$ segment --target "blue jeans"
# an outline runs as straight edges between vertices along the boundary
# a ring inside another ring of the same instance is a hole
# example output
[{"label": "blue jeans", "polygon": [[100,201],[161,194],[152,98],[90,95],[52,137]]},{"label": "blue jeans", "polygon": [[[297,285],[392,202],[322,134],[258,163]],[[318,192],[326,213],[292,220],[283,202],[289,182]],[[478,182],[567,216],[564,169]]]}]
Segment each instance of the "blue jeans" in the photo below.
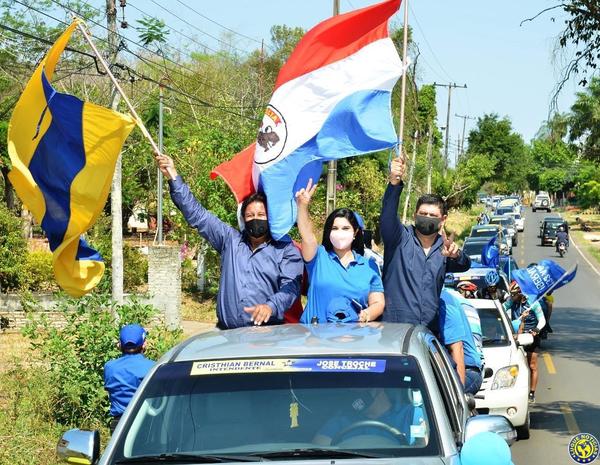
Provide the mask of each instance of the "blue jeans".
[{"label": "blue jeans", "polygon": [[470,367],[466,367],[465,372],[465,381],[464,392],[469,393],[475,395],[479,390],[482,384],[482,376],[481,371]]}]

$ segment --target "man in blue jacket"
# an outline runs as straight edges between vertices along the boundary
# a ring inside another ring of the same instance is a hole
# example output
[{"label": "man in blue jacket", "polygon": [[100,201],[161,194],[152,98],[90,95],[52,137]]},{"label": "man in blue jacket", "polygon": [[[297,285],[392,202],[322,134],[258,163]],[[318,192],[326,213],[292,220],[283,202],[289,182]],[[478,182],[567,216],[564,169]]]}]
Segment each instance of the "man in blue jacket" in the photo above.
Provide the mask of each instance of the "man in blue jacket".
[{"label": "man in blue jacket", "polygon": [[121,327],[118,345],[122,353],[122,357],[106,362],[104,369],[104,386],[109,395],[110,405],[110,415],[112,419],[110,427],[112,433],[121,417],[142,381],[154,363],[143,355],[146,345],[146,332],[140,325],[131,324]]},{"label": "man in blue jacket", "polygon": [[285,311],[290,308],[299,295],[303,269],[303,264],[300,253],[291,241],[274,241],[270,236],[267,214],[266,198],[260,193],[254,194],[244,200],[240,209],[245,228],[241,232],[221,220],[203,207],[193,195],[188,186],[177,173],[171,157],[162,155],[157,157],[158,165],[169,181],[171,198],[191,226],[197,229],[200,234],[221,255],[221,272],[217,302],[217,326],[221,329],[230,329],[244,326],[283,323]]},{"label": "man in blue jacket", "polygon": [[463,254],[451,238],[446,237],[443,227],[447,217],[447,209],[445,201],[439,196],[430,194],[420,197],[417,202],[414,218],[414,226],[403,225],[398,218],[399,199],[403,189],[402,177],[405,171],[404,161],[400,158],[392,160],[388,187],[384,195],[380,221],[380,229],[384,244],[384,261],[383,280],[385,291],[386,307],[382,317],[385,321],[427,325],[433,331],[437,331],[437,317],[440,304],[440,295],[446,273],[467,271],[471,264],[469,257]]}]

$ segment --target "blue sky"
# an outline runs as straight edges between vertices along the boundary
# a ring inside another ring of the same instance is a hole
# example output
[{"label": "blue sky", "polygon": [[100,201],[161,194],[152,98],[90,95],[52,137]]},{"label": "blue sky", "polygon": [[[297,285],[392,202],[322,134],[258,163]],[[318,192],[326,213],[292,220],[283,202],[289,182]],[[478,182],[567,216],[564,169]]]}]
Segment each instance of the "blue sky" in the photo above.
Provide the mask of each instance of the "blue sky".
[{"label": "blue sky", "polygon": [[[502,3],[477,0],[410,0],[410,23],[421,52],[420,59],[421,83],[437,82],[467,84],[468,90],[458,89],[453,92],[450,136],[455,142],[462,130],[462,120],[454,117],[454,113],[476,117],[492,112],[509,116],[515,129],[529,142],[548,113],[551,94],[559,75],[560,63],[555,63],[554,48],[564,20],[558,11],[547,13],[533,22],[519,25],[522,20],[553,4],[550,0],[508,0]],[[127,0],[126,19],[132,24],[143,15],[139,10],[162,19],[173,28],[169,38],[176,47],[193,49],[201,43],[215,50],[223,46],[219,39],[233,43],[241,50],[253,50],[262,38],[268,43],[270,26],[277,24],[309,28],[332,14],[332,0],[298,0],[294,1],[252,0]],[[579,89],[575,83],[568,83],[559,100],[559,110],[567,111]],[[447,89],[438,88],[438,117],[440,126],[445,125],[447,98]],[[375,0],[340,0],[342,12],[376,3]],[[223,26],[252,38],[253,40],[231,33]],[[92,0],[94,6],[103,7],[104,0]],[[402,11],[393,20],[398,24],[402,24]],[[474,121],[468,121],[467,130],[474,125]]]}]

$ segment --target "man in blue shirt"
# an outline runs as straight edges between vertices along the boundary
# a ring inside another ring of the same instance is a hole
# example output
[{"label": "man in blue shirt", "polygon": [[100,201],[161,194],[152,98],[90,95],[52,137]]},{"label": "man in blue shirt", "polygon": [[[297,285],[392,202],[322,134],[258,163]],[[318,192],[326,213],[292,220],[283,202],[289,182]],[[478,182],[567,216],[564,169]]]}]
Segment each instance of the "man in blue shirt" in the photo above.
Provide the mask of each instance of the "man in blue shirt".
[{"label": "man in blue shirt", "polygon": [[110,415],[112,419],[110,428],[113,433],[118,422],[145,376],[155,363],[151,360],[147,359],[143,354],[146,344],[145,331],[140,325],[130,324],[122,327],[120,331],[119,347],[123,355],[117,359],[111,360],[106,363],[104,369],[104,387],[108,391],[110,403]]},{"label": "man in blue shirt", "polygon": [[384,244],[384,264],[383,277],[386,305],[383,315],[383,321],[428,325],[431,330],[437,330],[437,315],[439,307],[440,295],[446,273],[467,271],[471,264],[469,257],[463,254],[453,240],[446,237],[443,228],[447,213],[445,201],[437,195],[425,195],[418,200],[414,218],[415,226],[405,226],[399,221],[398,214],[399,200],[403,187],[402,178],[405,170],[404,161],[398,158],[392,161],[389,184],[384,195],[380,221],[381,234]]},{"label": "man in blue shirt", "polygon": [[465,393],[476,394],[480,389],[482,382],[482,363],[481,354],[478,350],[467,317],[461,304],[462,298],[455,292],[444,288],[441,293],[439,321],[439,339],[447,349],[451,357],[456,364],[456,369],[460,379],[463,384]]},{"label": "man in blue shirt", "polygon": [[285,311],[290,308],[299,295],[303,268],[303,264],[300,253],[291,241],[275,241],[270,237],[266,206],[266,198],[260,193],[254,194],[243,201],[241,208],[241,214],[246,228],[241,232],[222,221],[202,206],[193,195],[188,186],[177,173],[171,158],[163,155],[157,158],[161,170],[169,180],[171,198],[191,226],[197,229],[201,235],[221,255],[221,272],[217,302],[217,326],[221,329],[230,329],[244,326],[283,323]]}]

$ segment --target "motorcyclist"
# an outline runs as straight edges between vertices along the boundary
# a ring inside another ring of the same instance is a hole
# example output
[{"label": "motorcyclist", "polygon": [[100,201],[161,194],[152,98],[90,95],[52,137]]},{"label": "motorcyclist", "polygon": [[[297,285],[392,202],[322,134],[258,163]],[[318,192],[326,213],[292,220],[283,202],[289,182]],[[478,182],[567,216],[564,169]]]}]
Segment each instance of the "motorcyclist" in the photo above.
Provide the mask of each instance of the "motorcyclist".
[{"label": "motorcyclist", "polygon": [[565,225],[560,225],[557,231],[556,240],[556,251],[559,252],[559,248],[561,243],[563,243],[567,248],[569,245],[569,237],[568,233],[565,229]]}]

